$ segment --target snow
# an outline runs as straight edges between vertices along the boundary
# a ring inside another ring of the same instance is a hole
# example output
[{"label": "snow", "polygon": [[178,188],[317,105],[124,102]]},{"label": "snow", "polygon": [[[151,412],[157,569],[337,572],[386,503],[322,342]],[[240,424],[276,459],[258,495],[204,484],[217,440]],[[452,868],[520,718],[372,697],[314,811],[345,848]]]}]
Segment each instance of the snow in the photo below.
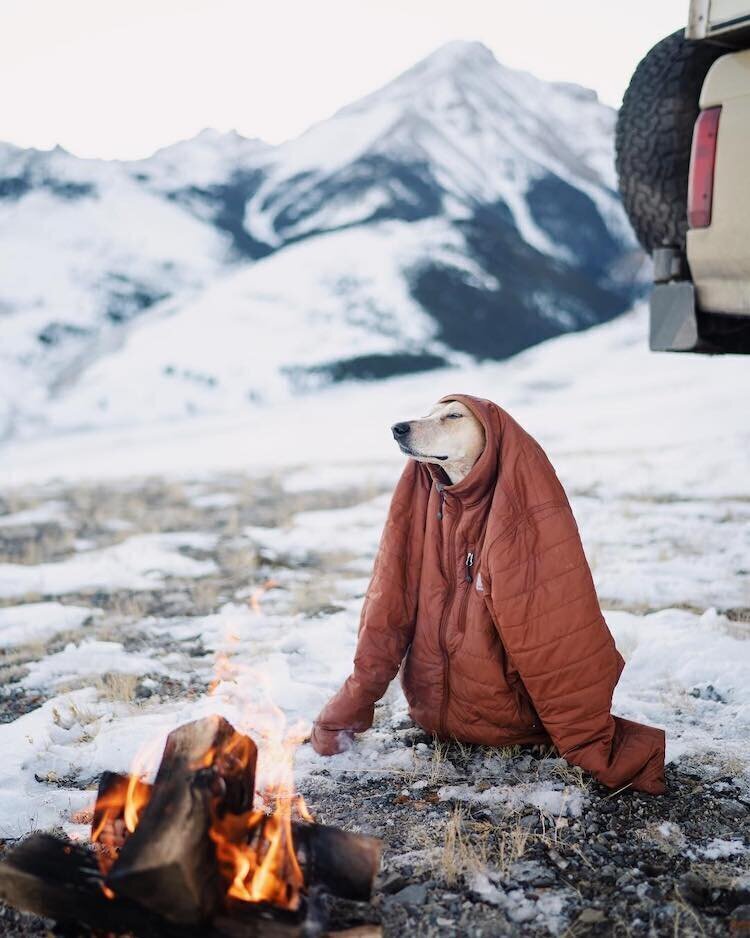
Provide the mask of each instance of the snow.
[{"label": "snow", "polygon": [[255,542],[277,553],[284,552],[293,559],[303,559],[311,552],[346,550],[356,545],[357,552],[374,553],[387,513],[391,495],[385,495],[349,508],[299,512],[294,517],[294,524],[287,527],[269,528],[254,526],[246,528],[245,532]]},{"label": "snow", "polygon": [[99,676],[109,672],[124,674],[141,675],[145,673],[164,673],[166,669],[163,663],[148,657],[124,652],[122,644],[116,642],[94,641],[84,641],[79,644],[69,643],[62,652],[48,656],[40,661],[31,664],[28,675],[21,680],[22,687],[43,689],[50,688],[55,689],[60,685],[65,685],[89,676]]},{"label": "snow", "polygon": [[85,606],[67,605],[57,602],[33,602],[22,605],[0,608],[0,648],[8,648],[46,640],[61,632],[78,629],[97,611]]},{"label": "snow", "polygon": [[443,223],[429,222],[414,224],[392,222],[324,235],[296,244],[221,279],[195,299],[176,310],[168,300],[162,313],[153,312],[147,322],[132,330],[118,349],[100,358],[61,399],[49,405],[46,418],[54,430],[127,425],[149,420],[179,419],[192,415],[238,413],[253,419],[253,404],[273,403],[331,380],[318,369],[361,355],[394,353],[413,347],[416,352],[427,349],[450,359],[461,358],[434,339],[435,324],[410,296],[404,272],[435,249],[457,244],[459,237]]},{"label": "snow", "polygon": [[483,791],[471,790],[468,785],[444,786],[438,792],[440,799],[485,805],[504,805],[513,810],[523,805],[531,805],[547,815],[558,817],[578,817],[581,813],[584,800],[582,790],[558,783],[535,783],[533,784],[515,784],[511,786],[492,786]]},{"label": "snow", "polygon": [[729,840],[718,838],[714,838],[703,848],[699,849],[699,854],[706,859],[715,860],[721,858],[746,855],[750,852],[750,848],[740,839]]},{"label": "snow", "polygon": [[6,528],[23,526],[64,522],[64,504],[58,501],[52,500],[40,504],[31,509],[0,515],[0,528]]},{"label": "snow", "polygon": [[517,924],[534,922],[535,928],[553,935],[561,934],[566,927],[565,907],[573,896],[572,891],[562,892],[545,892],[528,899],[521,888],[505,889],[499,877],[493,875],[488,871],[476,871],[469,877],[469,887],[485,901],[503,908],[510,921]]},{"label": "snow", "polygon": [[[19,166],[0,166],[0,173],[19,173],[39,184],[20,199],[0,199],[0,311],[2,315],[2,339],[0,343],[0,437],[9,432],[30,432],[29,415],[41,419],[49,388],[59,392],[76,376],[82,361],[91,358],[118,341],[118,329],[105,314],[117,305],[117,298],[141,294],[160,296],[177,292],[187,293],[212,279],[223,266],[228,249],[227,237],[174,203],[146,191],[117,164],[80,160],[62,151],[23,151]],[[57,184],[80,181],[91,187],[90,193],[73,198],[61,196],[43,185],[50,178]],[[57,330],[46,343],[38,338],[50,327]]]},{"label": "snow", "polygon": [[0,597],[12,597],[32,593],[52,596],[99,588],[143,590],[161,588],[166,576],[185,577],[200,577],[215,572],[213,561],[200,561],[181,554],[177,548],[184,546],[196,546],[201,550],[216,540],[208,535],[198,536],[187,533],[181,536],[177,534],[157,534],[137,535],[111,547],[82,552],[62,561],[33,565],[0,563]]}]

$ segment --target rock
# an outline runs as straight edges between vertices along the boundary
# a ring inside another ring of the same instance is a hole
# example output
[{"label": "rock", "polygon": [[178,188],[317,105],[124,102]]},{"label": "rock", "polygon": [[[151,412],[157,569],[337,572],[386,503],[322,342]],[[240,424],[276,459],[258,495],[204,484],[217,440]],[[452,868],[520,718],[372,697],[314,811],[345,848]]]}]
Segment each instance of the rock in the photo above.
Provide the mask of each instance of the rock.
[{"label": "rock", "polygon": [[704,879],[693,871],[689,871],[681,876],[678,882],[678,889],[681,896],[693,905],[700,907],[708,904],[710,900],[710,889]]},{"label": "rock", "polygon": [[581,912],[577,920],[577,924],[595,924],[601,922],[606,918],[605,913],[601,910],[593,908],[587,908]]},{"label": "rock", "polygon": [[383,877],[378,886],[380,891],[385,894],[390,895],[399,891],[408,885],[408,879],[401,873],[396,871],[392,871]]},{"label": "rock", "polygon": [[413,906],[419,906],[425,904],[427,897],[427,888],[426,884],[412,884],[407,886],[391,896],[391,901],[402,905]]},{"label": "rock", "polygon": [[554,871],[543,866],[536,861],[531,860],[527,861],[523,860],[519,860],[512,864],[509,871],[509,875],[512,880],[525,885],[538,886],[546,886],[553,885],[556,881],[556,877]]},{"label": "rock", "polygon": [[744,931],[750,932],[750,905],[743,905],[735,908],[732,912],[729,918],[730,930],[735,933],[740,933]]},{"label": "rock", "polygon": [[716,802],[720,809],[722,816],[736,818],[744,818],[748,815],[748,810],[741,802],[727,799],[720,799]]},{"label": "rock", "polygon": [[716,690],[712,684],[708,684],[703,687],[697,686],[690,691],[691,696],[701,699],[726,704],[726,699]]}]

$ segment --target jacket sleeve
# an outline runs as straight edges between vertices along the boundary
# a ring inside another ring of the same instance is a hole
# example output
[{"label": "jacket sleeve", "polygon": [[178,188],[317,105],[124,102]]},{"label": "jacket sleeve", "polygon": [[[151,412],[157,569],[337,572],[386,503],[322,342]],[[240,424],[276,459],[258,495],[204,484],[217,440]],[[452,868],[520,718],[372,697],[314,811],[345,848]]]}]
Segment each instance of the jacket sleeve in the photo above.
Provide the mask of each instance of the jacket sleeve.
[{"label": "jacket sleeve", "polygon": [[594,584],[570,506],[563,494],[561,499],[529,510],[490,546],[488,553],[490,602],[500,637],[509,657],[511,671],[516,670],[547,733],[562,757],[587,771],[611,789],[631,785],[634,789],[654,794],[665,792],[664,769],[665,731],[611,715],[612,696],[624,663],[600,610]]},{"label": "jacket sleeve", "polygon": [[378,548],[371,578],[362,607],[353,671],[337,694],[329,700],[314,723],[310,741],[318,753],[330,756],[348,747],[353,733],[363,731],[372,726],[375,702],[380,699],[395,676],[412,639],[415,624],[427,505],[430,485],[417,461],[409,460],[396,486]]}]

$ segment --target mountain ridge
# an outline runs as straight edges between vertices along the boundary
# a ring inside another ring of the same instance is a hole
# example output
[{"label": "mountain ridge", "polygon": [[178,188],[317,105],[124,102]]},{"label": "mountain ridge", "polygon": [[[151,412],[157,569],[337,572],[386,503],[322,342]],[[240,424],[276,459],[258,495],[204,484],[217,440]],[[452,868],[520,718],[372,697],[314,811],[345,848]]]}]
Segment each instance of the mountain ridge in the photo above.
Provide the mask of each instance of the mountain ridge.
[{"label": "mountain ridge", "polygon": [[[63,150],[35,151],[0,144],[0,359],[6,379],[0,379],[0,436],[49,430],[51,416],[111,360],[115,384],[99,387],[103,413],[125,389],[123,373],[114,364],[132,333],[165,314],[178,338],[181,309],[206,308],[226,273],[241,269],[246,307],[231,306],[258,336],[269,327],[256,312],[274,315],[252,284],[270,284],[262,266],[297,244],[309,246],[293,253],[300,271],[281,261],[270,266],[287,282],[301,276],[327,313],[327,344],[337,355],[286,360],[281,349],[265,353],[279,370],[267,379],[278,393],[301,393],[324,382],[417,370],[465,356],[500,359],[547,338],[612,318],[630,306],[641,288],[632,275],[640,258],[616,193],[611,155],[614,113],[586,90],[505,68],[482,44],[462,41],[445,45],[386,84],[278,146],[209,128],[136,161],[82,160]],[[315,309],[287,295],[284,283],[272,289],[279,311],[296,308],[298,319],[286,327],[320,336]],[[347,232],[372,231],[356,243],[379,254],[382,274],[346,249]],[[221,309],[203,323],[204,344],[216,343],[215,327],[233,334]],[[222,362],[215,358],[208,388],[222,384]],[[337,331],[357,336],[351,355],[337,340]],[[350,269],[339,269],[323,248],[345,255]],[[368,291],[340,287],[356,280],[359,265]],[[389,248],[380,234],[384,224],[404,256]],[[226,373],[239,374],[233,350],[227,347]],[[305,272],[313,261],[326,271],[325,282]],[[407,317],[427,323],[415,341]],[[248,380],[246,401],[258,401],[258,387]],[[164,373],[147,378],[163,390]],[[191,391],[183,401],[187,413],[194,404]]]}]

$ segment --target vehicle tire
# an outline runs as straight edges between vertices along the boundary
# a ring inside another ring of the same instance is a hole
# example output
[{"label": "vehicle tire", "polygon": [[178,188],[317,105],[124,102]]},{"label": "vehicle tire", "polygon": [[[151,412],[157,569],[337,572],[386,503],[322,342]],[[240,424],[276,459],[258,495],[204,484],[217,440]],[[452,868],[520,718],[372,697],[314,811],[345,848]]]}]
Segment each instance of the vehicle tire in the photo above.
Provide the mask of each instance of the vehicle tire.
[{"label": "vehicle tire", "polygon": [[674,247],[684,252],[687,227],[687,186],[693,127],[699,112],[699,98],[704,79],[712,63],[728,50],[702,41],[685,40],[683,30],[679,30],[656,44],[639,63],[626,90],[617,120],[615,141],[616,163],[620,192],[626,212],[639,241],[649,253],[660,247]]}]

